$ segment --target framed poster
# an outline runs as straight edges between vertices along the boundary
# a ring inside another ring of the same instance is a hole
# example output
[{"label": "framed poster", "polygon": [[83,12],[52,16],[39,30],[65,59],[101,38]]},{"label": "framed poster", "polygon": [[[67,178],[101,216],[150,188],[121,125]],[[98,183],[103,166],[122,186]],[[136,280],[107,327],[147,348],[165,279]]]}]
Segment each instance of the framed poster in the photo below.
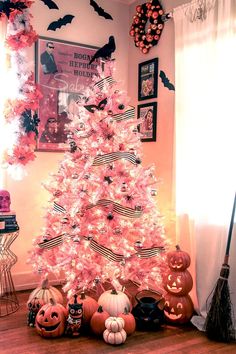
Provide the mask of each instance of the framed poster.
[{"label": "framed poster", "polygon": [[158,58],[155,58],[148,61],[143,62],[139,64],[138,77],[138,100],[140,101],[155,98],[157,97],[158,82],[157,78],[158,70]]},{"label": "framed poster", "polygon": [[97,47],[55,39],[40,36],[35,45],[35,75],[36,81],[43,96],[39,103],[38,115],[40,120],[38,128],[39,132],[37,146],[37,151],[63,151],[68,148],[66,142],[67,133],[66,130],[66,125],[72,120],[75,113],[76,103],[81,97],[85,89],[92,81],[92,76],[97,73],[96,68],[100,61],[96,60],[89,66],[89,62],[91,58],[97,50]]},{"label": "framed poster", "polygon": [[153,102],[151,103],[147,103],[139,105],[138,106],[138,119],[140,119],[141,120],[139,125],[138,126],[139,131],[141,134],[141,141],[143,142],[156,141],[156,137],[157,117],[157,102]]}]

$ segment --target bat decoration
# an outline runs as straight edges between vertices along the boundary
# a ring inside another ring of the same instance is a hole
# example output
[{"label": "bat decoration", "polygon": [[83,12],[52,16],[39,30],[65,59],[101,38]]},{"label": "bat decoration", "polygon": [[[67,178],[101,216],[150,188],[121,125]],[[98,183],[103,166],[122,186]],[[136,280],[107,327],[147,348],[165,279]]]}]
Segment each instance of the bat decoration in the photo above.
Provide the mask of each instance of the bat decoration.
[{"label": "bat decoration", "polygon": [[86,105],[83,107],[89,111],[89,112],[93,113],[97,110],[104,110],[105,106],[107,103],[107,98],[103,99],[102,101],[100,101],[98,105],[94,105],[94,104],[90,105]]},{"label": "bat decoration", "polygon": [[164,84],[164,87],[166,87],[170,90],[176,91],[175,90],[175,86],[171,83],[170,82],[165,73],[161,70],[160,69],[160,73],[159,75],[163,84]]},{"label": "bat decoration", "polygon": [[50,9],[59,9],[57,5],[54,1],[50,0],[40,0]]},{"label": "bat decoration", "polygon": [[4,13],[9,19],[11,12],[12,12],[16,10],[19,11],[21,11],[27,8],[26,4],[22,1],[17,2],[13,2],[9,0],[4,0],[6,1],[0,1],[0,20],[1,18],[1,17]]},{"label": "bat decoration", "polygon": [[93,10],[99,14],[97,15],[104,17],[106,19],[108,19],[113,20],[112,16],[108,13],[104,11],[104,9],[97,4],[96,1],[92,0],[90,0],[90,5],[95,9]]},{"label": "bat decoration", "polygon": [[60,18],[56,21],[51,22],[48,27],[47,30],[51,30],[54,31],[59,28],[68,24],[71,23],[74,17],[73,15],[65,15],[64,17]]},{"label": "bat decoration", "polygon": [[24,128],[26,133],[33,132],[38,136],[38,125],[40,121],[40,120],[38,117],[37,113],[34,113],[33,116],[31,110],[26,110],[22,113],[21,117],[23,125]]}]

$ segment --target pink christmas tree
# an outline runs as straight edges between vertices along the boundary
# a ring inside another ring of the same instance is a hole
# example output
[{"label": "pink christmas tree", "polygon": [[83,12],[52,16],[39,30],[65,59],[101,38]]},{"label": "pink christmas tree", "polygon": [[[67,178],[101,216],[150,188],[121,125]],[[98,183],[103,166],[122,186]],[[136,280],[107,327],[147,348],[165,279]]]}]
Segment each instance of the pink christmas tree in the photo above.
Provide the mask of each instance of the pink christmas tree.
[{"label": "pink christmas tree", "polygon": [[44,185],[51,195],[50,206],[45,215],[45,227],[40,235],[34,241],[34,247],[31,253],[30,260],[35,271],[41,273],[44,278],[51,272],[55,274],[64,271],[66,283],[63,289],[70,296],[79,290],[90,289],[106,281],[111,282],[115,288],[119,289],[121,280],[132,280],[142,288],[162,286],[162,274],[165,269],[166,241],[163,227],[156,203],[156,179],[154,173],[154,166],[142,167],[142,146],[133,107],[129,105],[127,95],[113,78],[114,61],[107,61],[103,70],[99,66],[98,73],[91,87],[81,95],[76,104],[68,138],[70,151],[66,152],[57,173]]}]

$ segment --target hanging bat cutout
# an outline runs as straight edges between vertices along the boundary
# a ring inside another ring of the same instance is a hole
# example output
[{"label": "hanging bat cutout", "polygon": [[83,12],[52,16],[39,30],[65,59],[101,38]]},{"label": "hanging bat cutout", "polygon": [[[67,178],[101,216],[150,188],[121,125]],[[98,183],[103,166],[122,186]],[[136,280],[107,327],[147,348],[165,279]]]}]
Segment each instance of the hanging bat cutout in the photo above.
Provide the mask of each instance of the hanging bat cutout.
[{"label": "hanging bat cutout", "polygon": [[164,84],[164,87],[166,87],[170,90],[176,91],[175,90],[175,86],[171,83],[170,82],[165,73],[161,70],[160,69],[160,73],[159,75],[163,84]]},{"label": "hanging bat cutout", "polygon": [[92,0],[90,0],[90,5],[95,9],[93,10],[99,14],[97,15],[104,17],[106,19],[108,19],[113,20],[112,16],[108,13],[104,11],[104,9],[97,4],[96,1]]},{"label": "hanging bat cutout", "polygon": [[56,31],[55,30],[60,28],[61,28],[61,27],[66,25],[72,22],[72,21],[74,17],[73,15],[66,15],[62,18],[60,18],[56,21],[51,22],[47,29],[48,30]]},{"label": "hanging bat cutout", "polygon": [[107,103],[107,98],[103,99],[102,101],[100,101],[98,105],[86,105],[83,107],[89,111],[89,112],[93,113],[97,110],[104,110],[105,107]]},{"label": "hanging bat cutout", "polygon": [[40,0],[50,9],[59,9],[55,2],[51,0]]}]

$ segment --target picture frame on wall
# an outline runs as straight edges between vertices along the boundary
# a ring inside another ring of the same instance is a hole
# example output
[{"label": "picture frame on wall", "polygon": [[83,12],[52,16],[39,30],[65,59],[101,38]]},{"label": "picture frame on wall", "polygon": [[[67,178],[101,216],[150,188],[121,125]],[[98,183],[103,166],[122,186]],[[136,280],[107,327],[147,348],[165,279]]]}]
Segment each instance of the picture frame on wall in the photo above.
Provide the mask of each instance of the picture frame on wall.
[{"label": "picture frame on wall", "polygon": [[82,97],[85,90],[92,82],[92,78],[97,72],[97,66],[100,60],[96,60],[89,66],[90,60],[99,47],[39,36],[35,46],[35,80],[43,96],[39,101],[38,116],[40,120],[38,128],[39,134],[38,133],[37,151],[49,151],[62,152],[68,149],[68,144],[66,143],[67,135],[67,125],[73,119],[73,115],[76,114],[76,102]]},{"label": "picture frame on wall", "polygon": [[144,142],[149,142],[156,141],[157,123],[157,102],[149,102],[151,103],[147,103],[138,105],[138,120],[140,120],[139,124],[138,125],[138,129],[141,134],[141,141]]},{"label": "picture frame on wall", "polygon": [[158,90],[158,58],[156,58],[143,62],[139,64],[138,73],[138,100],[140,101],[150,99],[157,98]]}]

